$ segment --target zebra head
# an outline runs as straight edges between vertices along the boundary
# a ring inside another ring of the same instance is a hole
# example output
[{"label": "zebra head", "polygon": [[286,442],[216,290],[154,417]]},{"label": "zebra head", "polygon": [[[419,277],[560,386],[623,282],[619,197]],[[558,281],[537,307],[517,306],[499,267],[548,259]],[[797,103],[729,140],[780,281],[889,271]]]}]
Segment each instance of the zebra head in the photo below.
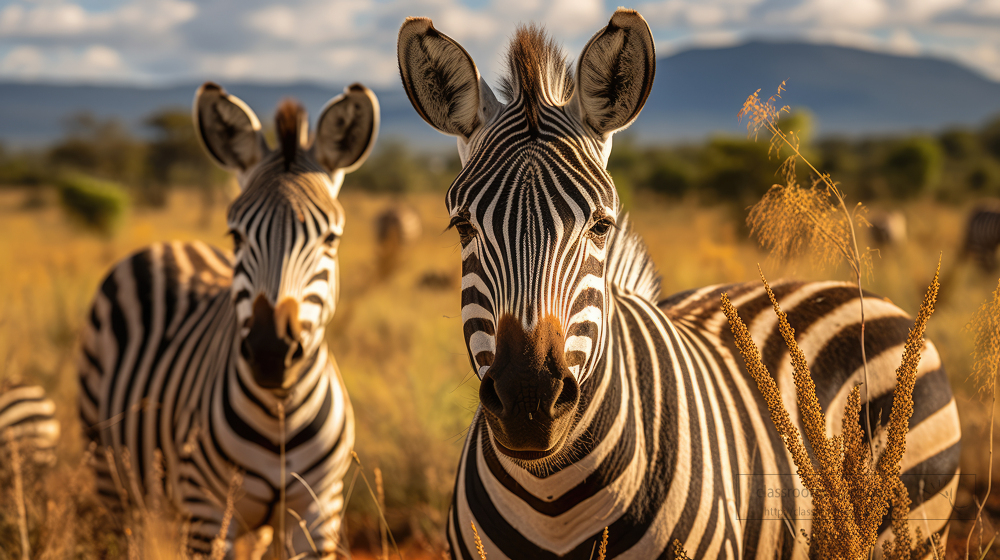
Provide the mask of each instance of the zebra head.
[{"label": "zebra head", "polygon": [[357,83],[325,105],[311,139],[305,110],[294,101],[284,100],[276,114],[276,130],[281,149],[271,151],[264,138],[258,118],[246,104],[210,81],[199,88],[194,101],[193,117],[197,134],[211,157],[224,168],[236,173],[242,191],[229,208],[227,219],[234,245],[235,259],[231,292],[236,311],[240,361],[248,368],[258,386],[282,393],[291,387],[313,360],[323,341],[325,326],[333,316],[338,296],[338,244],[344,228],[344,211],[337,198],[345,174],[357,169],[367,157],[378,135],[379,107],[374,93]]},{"label": "zebra head", "polygon": [[636,11],[618,9],[607,26],[596,33],[582,51],[574,77],[559,48],[536,27],[521,27],[511,42],[502,93],[507,103],[498,100],[480,75],[471,57],[458,43],[435,29],[428,18],[409,18],[399,32],[398,55],[402,82],[415,109],[433,128],[456,137],[463,168],[446,195],[446,206],[461,240],[463,264],[462,309],[465,336],[470,359],[481,380],[480,399],[495,448],[509,457],[530,461],[550,457],[562,449],[582,410],[581,398],[605,351],[609,319],[610,284],[607,272],[610,249],[618,234],[620,202],[606,167],[613,133],[628,126],[638,115],[652,87],[655,63],[654,47],[647,23]]}]

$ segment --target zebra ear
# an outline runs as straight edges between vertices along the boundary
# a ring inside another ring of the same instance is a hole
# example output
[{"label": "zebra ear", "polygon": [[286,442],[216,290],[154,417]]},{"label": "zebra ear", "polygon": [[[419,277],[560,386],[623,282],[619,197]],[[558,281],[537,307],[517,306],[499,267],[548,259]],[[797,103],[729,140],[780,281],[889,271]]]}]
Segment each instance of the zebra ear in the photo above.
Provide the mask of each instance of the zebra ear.
[{"label": "zebra ear", "polygon": [[358,82],[344,89],[344,93],[330,100],[321,112],[311,148],[311,152],[315,159],[331,174],[339,170],[343,173],[350,173],[362,165],[369,155],[375,143],[379,129],[380,113],[378,100],[373,92]]},{"label": "zebra ear", "polygon": [[407,18],[399,32],[397,47],[398,63],[404,88],[414,108],[427,123],[441,132],[467,140],[477,128],[494,114],[499,104],[492,92],[481,78],[477,68],[470,55],[457,42],[435,29],[430,18]]},{"label": "zebra ear", "polygon": [[603,139],[607,139],[612,134],[629,126],[639,114],[651,90],[655,72],[655,51],[651,32],[644,18],[636,11],[619,7],[606,27],[596,33],[584,48],[580,57],[577,74],[578,86],[577,103],[581,120]]},{"label": "zebra ear", "polygon": [[252,110],[240,99],[227,93],[222,87],[212,82],[206,82],[197,90],[193,105],[193,118],[196,134],[204,147],[214,161],[223,168],[237,172],[243,172],[259,162],[269,150],[262,134],[260,121]]}]

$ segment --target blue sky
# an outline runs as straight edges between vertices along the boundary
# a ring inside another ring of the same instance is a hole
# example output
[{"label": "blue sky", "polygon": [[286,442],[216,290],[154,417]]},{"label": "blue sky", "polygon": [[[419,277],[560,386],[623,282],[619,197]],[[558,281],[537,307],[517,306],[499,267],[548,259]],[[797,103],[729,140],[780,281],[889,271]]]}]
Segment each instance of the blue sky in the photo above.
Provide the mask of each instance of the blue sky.
[{"label": "blue sky", "polygon": [[[573,59],[593,32],[604,26],[620,0],[301,0],[278,2],[263,0],[0,0],[0,79],[147,84],[186,83],[203,79],[277,82],[307,80],[339,85],[358,80],[377,88],[396,81],[395,35],[405,16],[431,16],[437,28],[457,40],[471,52],[484,76],[493,83],[500,69],[504,44],[518,22],[542,22]],[[908,55],[928,54],[960,61],[994,79],[1000,79],[1000,0],[643,0],[628,6],[639,10],[651,25],[660,57],[690,47],[731,45],[750,39],[801,39]]]}]

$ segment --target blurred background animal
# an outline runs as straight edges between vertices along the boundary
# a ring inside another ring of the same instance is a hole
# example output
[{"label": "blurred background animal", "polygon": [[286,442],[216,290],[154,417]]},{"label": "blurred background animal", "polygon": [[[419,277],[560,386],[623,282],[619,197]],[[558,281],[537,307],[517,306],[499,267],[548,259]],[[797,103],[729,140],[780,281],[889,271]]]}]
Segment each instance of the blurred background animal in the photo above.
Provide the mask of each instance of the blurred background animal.
[{"label": "blurred background animal", "polygon": [[374,228],[377,247],[376,260],[376,275],[379,280],[384,280],[393,274],[400,265],[407,248],[419,239],[422,233],[422,224],[420,216],[414,208],[400,203],[395,203],[388,206],[377,215],[374,221]]},{"label": "blurred background animal", "polygon": [[994,202],[977,205],[970,213],[965,226],[965,234],[960,254],[961,258],[971,258],[984,272],[991,273],[997,269],[997,249],[1000,244],[1000,202]]},{"label": "blurred background animal", "polygon": [[0,443],[8,447],[13,441],[17,443],[21,457],[27,458],[37,464],[48,465],[53,464],[56,458],[55,453],[61,430],[60,422],[56,417],[56,408],[54,402],[46,396],[44,389],[40,386],[16,384],[0,384]]},{"label": "blurred background animal", "polygon": [[868,217],[870,238],[875,247],[884,248],[904,245],[907,240],[907,224],[905,215],[900,210],[891,210],[889,211],[873,211]]}]

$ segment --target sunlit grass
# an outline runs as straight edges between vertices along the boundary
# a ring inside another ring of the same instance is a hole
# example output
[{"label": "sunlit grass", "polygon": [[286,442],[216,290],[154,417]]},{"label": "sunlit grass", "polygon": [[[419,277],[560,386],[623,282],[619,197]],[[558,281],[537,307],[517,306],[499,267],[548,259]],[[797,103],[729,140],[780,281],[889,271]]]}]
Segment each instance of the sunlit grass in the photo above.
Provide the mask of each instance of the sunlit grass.
[{"label": "sunlit grass", "polygon": [[[456,234],[444,231],[448,222],[441,193],[416,194],[406,199],[422,215],[424,235],[407,250],[394,277],[377,279],[372,218],[394,198],[352,192],[349,179],[341,198],[348,216],[341,251],[341,300],[328,336],[357,415],[357,452],[367,469],[379,468],[383,476],[385,517],[406,559],[417,558],[416,550],[440,559],[447,510],[465,432],[477,402],[478,381],[469,366],[460,317],[460,251]],[[197,194],[178,193],[164,210],[131,209],[114,238],[104,239],[82,232],[64,216],[52,196],[48,205],[26,211],[24,191],[0,192],[0,376],[19,376],[44,386],[56,402],[63,425],[59,464],[49,473],[25,473],[26,514],[33,557],[63,558],[62,550],[75,550],[78,558],[126,556],[128,544],[113,537],[113,524],[94,501],[89,471],[80,463],[86,449],[76,416],[75,340],[95,288],[110,266],[130,252],[157,240],[197,239],[228,248],[223,207],[215,208],[205,226]],[[966,209],[917,201],[901,207],[909,221],[910,241],[875,256],[875,276],[865,287],[888,297],[911,314],[916,312],[940,252],[944,251],[941,297],[927,335],[936,342],[962,404],[963,428],[970,434],[969,419],[982,420],[980,401],[965,405],[974,389],[964,385],[972,366],[972,340],[961,328],[997,283],[969,267],[953,268]],[[630,202],[633,226],[644,236],[663,279],[664,295],[709,284],[757,280],[757,263],[765,260],[732,210],[664,198],[639,190]],[[375,557],[381,549],[378,514],[367,492],[359,491],[351,498],[345,525],[353,543],[371,552],[355,558]],[[768,267],[769,277],[850,278],[850,270],[814,271],[808,262]],[[0,509],[0,549],[20,551],[17,511]],[[985,462],[974,447],[966,446],[962,473],[985,473]],[[430,274],[438,283],[422,282]],[[6,493],[0,503],[11,503]]]}]

